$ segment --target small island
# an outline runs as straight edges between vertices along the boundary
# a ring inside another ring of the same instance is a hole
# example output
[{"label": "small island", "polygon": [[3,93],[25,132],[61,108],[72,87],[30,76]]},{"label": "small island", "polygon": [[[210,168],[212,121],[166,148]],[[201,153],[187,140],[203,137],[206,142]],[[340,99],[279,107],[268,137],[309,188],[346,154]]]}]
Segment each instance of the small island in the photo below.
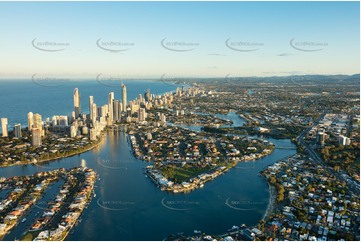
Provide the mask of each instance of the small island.
[{"label": "small island", "polygon": [[[175,125],[153,125],[149,122],[145,125],[139,124],[135,126],[128,127],[129,139],[135,158],[154,163],[146,168],[145,173],[161,190],[176,193],[188,192],[197,188],[202,188],[206,182],[212,180],[226,172],[240,162],[245,162],[255,160],[263,157],[271,153],[275,147],[272,143],[264,139],[252,137],[235,135],[228,135],[198,131],[194,131]],[[213,116],[209,116],[210,120],[206,120],[204,115],[202,121],[207,124],[214,120]],[[229,122],[228,120],[217,119],[218,123]]]}]

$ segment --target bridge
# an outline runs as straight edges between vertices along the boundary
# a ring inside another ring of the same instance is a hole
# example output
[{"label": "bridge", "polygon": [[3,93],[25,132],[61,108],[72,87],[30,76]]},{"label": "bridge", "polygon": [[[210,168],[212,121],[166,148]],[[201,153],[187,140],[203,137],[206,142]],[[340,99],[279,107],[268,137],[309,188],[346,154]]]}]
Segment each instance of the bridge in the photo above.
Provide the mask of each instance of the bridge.
[{"label": "bridge", "polygon": [[117,126],[113,125],[111,126],[107,126],[107,130],[115,131],[124,132],[126,131],[126,127],[122,126]]},{"label": "bridge", "polygon": [[275,149],[281,149],[292,150],[296,150],[296,147],[290,146],[276,146]]}]

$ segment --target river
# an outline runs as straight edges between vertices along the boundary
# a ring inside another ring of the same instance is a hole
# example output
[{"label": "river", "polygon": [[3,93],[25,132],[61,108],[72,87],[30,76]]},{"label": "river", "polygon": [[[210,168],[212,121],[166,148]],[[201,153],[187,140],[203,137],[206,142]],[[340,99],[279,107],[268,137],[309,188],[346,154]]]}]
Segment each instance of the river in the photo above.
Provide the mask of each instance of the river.
[{"label": "river", "polygon": [[[122,132],[109,132],[104,140],[97,148],[79,155],[39,165],[12,166],[0,169],[0,176],[7,177],[28,175],[41,171],[45,171],[62,167],[70,168],[81,165],[84,159],[87,166],[94,169],[99,175],[95,190],[96,196],[82,215],[82,221],[69,236],[68,240],[161,240],[173,233],[184,232],[192,235],[194,228],[211,234],[218,234],[226,232],[231,226],[240,224],[255,225],[261,219],[268,206],[269,194],[267,182],[258,174],[264,167],[296,152],[296,149],[277,149],[270,155],[256,161],[241,163],[227,173],[205,184],[204,188],[196,190],[188,194],[172,194],[160,191],[149,178],[145,177],[142,169],[149,164],[133,158],[126,134]],[[279,140],[269,139],[278,147],[295,147],[289,140]],[[13,240],[17,236],[13,233],[6,235],[5,240]],[[28,223],[20,224],[23,228],[15,228],[20,231],[26,227]]]}]

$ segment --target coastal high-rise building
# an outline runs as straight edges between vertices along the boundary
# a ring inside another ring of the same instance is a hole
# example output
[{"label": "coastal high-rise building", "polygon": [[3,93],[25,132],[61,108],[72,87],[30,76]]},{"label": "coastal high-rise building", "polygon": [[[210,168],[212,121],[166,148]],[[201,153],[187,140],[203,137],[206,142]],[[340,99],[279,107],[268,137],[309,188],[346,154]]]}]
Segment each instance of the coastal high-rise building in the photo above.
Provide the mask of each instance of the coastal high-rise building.
[{"label": "coastal high-rise building", "polygon": [[38,128],[33,128],[32,131],[32,146],[41,146],[42,144],[41,133],[42,133],[40,129]]},{"label": "coastal high-rise building", "polygon": [[43,124],[42,117],[41,115],[37,113],[38,114],[34,114],[33,117],[33,128],[36,128],[40,130],[41,136],[44,136]]},{"label": "coastal high-rise building", "polygon": [[90,129],[89,136],[90,136],[90,140],[93,141],[97,139],[96,132],[95,128],[91,128],[93,129]]},{"label": "coastal high-rise building", "polygon": [[102,113],[103,107],[101,106],[97,106],[97,113],[98,119],[96,120],[100,120],[101,116],[102,118]]},{"label": "coastal high-rise building", "polygon": [[90,120],[93,120],[93,111],[92,107],[93,109],[94,98],[93,96],[89,96],[89,116]]},{"label": "coastal high-rise building", "polygon": [[143,96],[140,94],[138,95],[139,103],[142,103],[143,101]]},{"label": "coastal high-rise building", "polygon": [[29,112],[28,115],[28,130],[31,131],[33,127],[34,121],[33,113],[31,112]]},{"label": "coastal high-rise building", "polygon": [[98,115],[97,106],[94,102],[92,105],[92,122],[94,126],[96,120],[97,120]]},{"label": "coastal high-rise building", "polygon": [[140,108],[139,111],[139,122],[144,122],[146,118],[146,112],[145,108]]},{"label": "coastal high-rise building", "polygon": [[21,124],[15,124],[14,129],[14,136],[17,138],[21,138],[22,134],[21,136]]},{"label": "coastal high-rise building", "polygon": [[107,115],[108,111],[108,105],[104,105],[99,108],[101,109],[97,111],[99,112],[98,115],[100,118],[103,117],[105,119]]},{"label": "coastal high-rise building", "polygon": [[8,119],[6,118],[1,118],[2,133],[2,137],[8,137]]},{"label": "coastal high-rise building", "polygon": [[120,103],[119,100],[114,100],[113,105],[113,117],[114,121],[119,121],[120,119],[119,104]]},{"label": "coastal high-rise building", "polygon": [[77,132],[78,130],[77,126],[73,125],[71,125],[70,128],[70,137],[73,138],[77,136]]},{"label": "coastal high-rise building", "polygon": [[122,102],[119,102],[119,108],[118,106],[119,110],[119,119],[120,119],[122,111],[123,111],[123,107]]},{"label": "coastal high-rise building", "polygon": [[50,119],[48,116],[45,121],[45,124],[47,127],[50,126]]},{"label": "coastal high-rise building", "polygon": [[132,113],[131,109],[129,106],[126,110],[126,113],[128,117],[131,117]]},{"label": "coastal high-rise building", "polygon": [[42,116],[39,114],[34,114],[33,117],[34,118],[33,125],[34,128],[39,128],[41,131],[43,128]]},{"label": "coastal high-rise building", "polygon": [[138,104],[132,104],[128,106],[131,108],[131,112],[134,113],[138,112],[140,107]]},{"label": "coastal high-rise building", "polygon": [[52,126],[54,127],[61,126],[59,127],[64,127],[68,126],[68,117],[64,115],[61,116],[57,115],[58,116],[53,116],[52,119]]},{"label": "coastal high-rise building", "polygon": [[126,111],[127,110],[126,106],[127,108],[127,94],[126,85],[125,87],[124,83],[122,83],[122,99],[123,107],[123,111]]},{"label": "coastal high-rise building", "polygon": [[114,107],[113,105],[114,101],[114,92],[110,92],[108,95],[108,119],[111,124],[113,123],[114,119],[114,111],[113,113]]},{"label": "coastal high-rise building", "polygon": [[177,87],[176,90],[176,96],[180,97],[181,95],[181,91],[179,87]]},{"label": "coastal high-rise building", "polygon": [[74,91],[73,95],[74,101],[74,106],[75,118],[78,118],[81,112],[80,99],[80,94],[78,88],[75,88]]},{"label": "coastal high-rise building", "polygon": [[149,101],[148,102],[152,100],[152,96],[150,92],[150,89],[147,89],[146,93],[144,95],[145,101]]}]

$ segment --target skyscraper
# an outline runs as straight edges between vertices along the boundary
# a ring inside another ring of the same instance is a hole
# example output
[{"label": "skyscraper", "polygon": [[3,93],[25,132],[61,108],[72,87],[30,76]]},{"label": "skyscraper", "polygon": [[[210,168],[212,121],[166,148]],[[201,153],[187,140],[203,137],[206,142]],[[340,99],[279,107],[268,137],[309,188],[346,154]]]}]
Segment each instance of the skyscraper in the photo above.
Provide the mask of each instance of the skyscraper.
[{"label": "skyscraper", "polygon": [[37,113],[33,115],[33,128],[36,128],[40,130],[41,136],[44,136],[43,124],[42,117],[40,114]]},{"label": "skyscraper", "polygon": [[93,108],[94,98],[93,96],[89,96],[89,110],[90,118],[89,116],[90,120],[93,120]]},{"label": "skyscraper", "polygon": [[145,101],[151,101],[152,97],[151,96],[150,89],[147,89],[146,93],[144,95]]},{"label": "skyscraper", "polygon": [[94,126],[96,120],[97,120],[98,115],[97,106],[94,102],[92,105],[92,122]]},{"label": "skyscraper", "polygon": [[2,132],[2,137],[8,137],[8,119],[6,118],[1,118]]},{"label": "skyscraper", "polygon": [[119,112],[119,119],[120,119],[122,111],[123,111],[123,107],[122,102],[119,102],[119,108],[118,106]]},{"label": "skyscraper", "polygon": [[127,94],[126,85],[125,87],[124,83],[122,83],[122,99],[123,107],[123,111],[126,111],[127,110],[126,106],[127,108]]},{"label": "skyscraper", "polygon": [[146,112],[145,108],[140,108],[139,111],[139,115],[138,113],[139,118],[139,122],[144,122],[146,118]]},{"label": "skyscraper", "polygon": [[120,119],[119,104],[120,104],[119,100],[114,100],[113,107],[113,111],[114,115],[113,116],[114,121],[119,121]]},{"label": "skyscraper", "polygon": [[76,89],[75,87],[73,96],[74,98],[74,106],[75,118],[78,118],[81,112],[80,99],[80,94],[77,87]]},{"label": "skyscraper", "polygon": [[14,134],[16,138],[20,138],[22,136],[21,133],[21,124],[15,124],[14,129]]},{"label": "skyscraper", "polygon": [[41,130],[38,128],[33,128],[32,131],[32,146],[40,146],[42,145],[41,134]]},{"label": "skyscraper", "polygon": [[114,92],[110,92],[108,95],[108,118],[110,123],[113,123],[114,118],[114,114],[113,110],[114,110],[113,104],[114,100]]},{"label": "skyscraper", "polygon": [[28,115],[28,130],[31,131],[33,127],[34,121],[33,113],[31,112],[29,112]]},{"label": "skyscraper", "polygon": [[36,113],[36,114],[33,115],[33,127],[42,130],[43,128],[42,116],[41,115]]},{"label": "skyscraper", "polygon": [[78,130],[77,126],[73,125],[71,125],[70,128],[70,137],[73,138],[77,136],[77,132]]}]

